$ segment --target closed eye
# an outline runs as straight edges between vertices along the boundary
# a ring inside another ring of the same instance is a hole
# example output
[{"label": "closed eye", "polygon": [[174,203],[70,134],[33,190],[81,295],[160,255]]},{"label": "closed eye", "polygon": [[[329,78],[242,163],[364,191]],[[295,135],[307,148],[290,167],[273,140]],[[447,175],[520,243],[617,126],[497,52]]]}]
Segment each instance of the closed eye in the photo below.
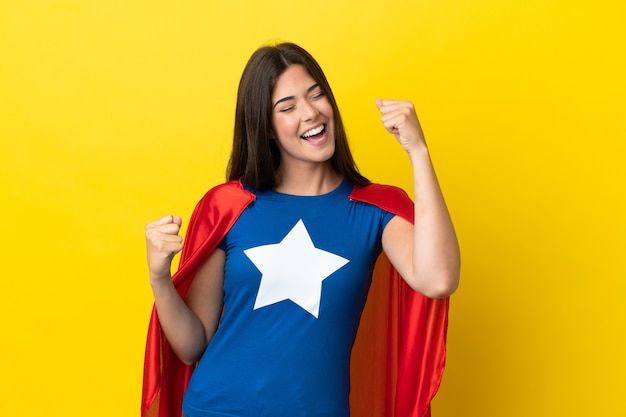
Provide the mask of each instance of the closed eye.
[{"label": "closed eye", "polygon": [[324,92],[320,90],[320,91],[312,95],[311,98],[312,99],[314,100],[322,97],[326,95],[325,94]]},{"label": "closed eye", "polygon": [[[325,96],[325,93],[317,83],[307,89],[307,93],[313,93],[308,100],[316,100]],[[288,96],[280,99],[274,103],[273,107],[276,108],[282,103],[285,103],[290,101],[295,100],[296,96]],[[291,104],[286,107],[280,109],[277,111],[284,113],[289,112],[295,109],[295,104]]]},{"label": "closed eye", "polygon": [[291,105],[280,109],[279,112],[285,113],[288,112],[292,111],[295,107],[294,105]]}]

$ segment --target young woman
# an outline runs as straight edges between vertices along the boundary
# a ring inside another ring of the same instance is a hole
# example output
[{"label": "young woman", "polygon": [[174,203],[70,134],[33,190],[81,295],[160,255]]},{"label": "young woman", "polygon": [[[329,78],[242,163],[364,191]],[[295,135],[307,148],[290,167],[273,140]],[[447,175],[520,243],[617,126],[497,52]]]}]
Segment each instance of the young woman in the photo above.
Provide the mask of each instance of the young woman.
[{"label": "young woman", "polygon": [[[349,416],[351,354],[377,259],[382,250],[409,288],[408,297],[419,297],[421,313],[434,315],[419,320],[438,326],[435,338],[415,333],[419,340],[436,339],[438,353],[428,352],[439,373],[443,366],[447,297],[456,290],[459,280],[459,250],[455,233],[430,160],[428,149],[413,105],[407,101],[375,100],[386,129],[394,135],[407,153],[413,166],[415,204],[398,188],[372,184],[356,170],[333,93],[319,65],[303,48],[286,43],[258,49],[251,57],[243,73],[238,91],[233,148],[229,164],[228,182],[209,191],[194,210],[184,244],[179,232],[182,222],[179,216],[166,216],[148,224],[146,230],[149,276],[156,303],[147,348],[142,415],[157,404],[159,416],[180,417],[182,408],[188,417],[261,416]],[[423,416],[440,380],[419,391],[400,375],[407,372],[403,358],[393,375],[393,397],[406,396],[409,406],[397,398],[384,415]],[[183,250],[179,270],[173,279],[169,272],[173,256]]]}]

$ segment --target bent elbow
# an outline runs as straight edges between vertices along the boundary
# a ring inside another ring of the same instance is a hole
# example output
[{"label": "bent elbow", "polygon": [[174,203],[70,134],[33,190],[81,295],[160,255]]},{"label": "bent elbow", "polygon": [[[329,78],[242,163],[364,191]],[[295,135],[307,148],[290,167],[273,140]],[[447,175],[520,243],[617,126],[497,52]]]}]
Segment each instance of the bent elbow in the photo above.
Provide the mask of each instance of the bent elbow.
[{"label": "bent elbow", "polygon": [[175,349],[172,345],[172,349],[177,358],[186,366],[192,366],[196,364],[200,359],[202,352],[200,352],[189,350],[182,351]]},{"label": "bent elbow", "polygon": [[188,366],[192,366],[196,364],[199,360],[200,358],[194,355],[189,354],[185,355],[181,354],[176,355],[184,365]]},{"label": "bent elbow", "polygon": [[428,298],[437,299],[445,298],[450,296],[458,289],[459,281],[459,273],[455,271],[453,272],[448,272],[440,274],[429,281],[431,283],[422,289],[416,288],[413,288]]},{"label": "bent elbow", "polygon": [[451,284],[443,285],[432,288],[426,291],[424,291],[423,295],[429,298],[436,299],[442,299],[450,296],[457,290],[458,284],[455,285]]},{"label": "bent elbow", "polygon": [[187,366],[191,366],[195,365],[197,361],[187,359],[179,358],[183,364]]}]

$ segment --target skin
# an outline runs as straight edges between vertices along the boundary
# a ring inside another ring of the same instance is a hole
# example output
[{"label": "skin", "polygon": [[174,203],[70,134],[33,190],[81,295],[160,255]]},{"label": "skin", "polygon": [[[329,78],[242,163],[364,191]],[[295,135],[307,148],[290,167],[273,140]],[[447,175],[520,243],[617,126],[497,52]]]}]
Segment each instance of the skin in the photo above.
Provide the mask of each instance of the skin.
[{"label": "skin", "polygon": [[[424,136],[413,104],[407,101],[386,100],[376,99],[376,105],[380,112],[383,125],[396,139],[407,153],[413,169],[415,205],[415,221],[413,225],[396,215],[384,229],[382,240],[383,249],[394,266],[412,288],[431,298],[447,297],[455,291],[459,282],[460,260],[458,243],[450,217],[433,168]],[[273,111],[272,115],[273,137],[282,153],[277,182],[276,191],[296,195],[319,195],[332,191],[341,183],[342,177],[332,169],[329,160],[335,149],[333,110],[328,101],[305,68],[299,65],[292,65],[278,79],[272,95]],[[215,332],[222,312],[225,253],[217,248],[199,269],[185,300],[181,299],[172,283],[170,270],[173,257],[182,250],[182,238],[179,233],[182,222],[180,217],[168,215],[148,224],[146,228],[147,254],[150,280],[161,325],[174,351],[185,364],[193,364],[200,358]],[[310,140],[303,139],[302,134],[325,125],[325,133]]]},{"label": "skin", "polygon": [[413,289],[431,298],[442,298],[450,295],[458,288],[460,272],[460,253],[457,239],[430,157],[421,126],[412,103],[407,101],[385,100],[377,99],[376,104],[382,116],[382,122],[388,132],[392,133],[408,155],[413,169],[414,193],[415,199],[414,208],[415,214],[413,226],[398,216],[389,222],[383,233],[383,249],[396,269]]},{"label": "skin", "polygon": [[[272,123],[274,130],[274,139],[277,143],[281,154],[281,162],[278,170],[279,174],[276,190],[287,194],[304,195],[319,195],[330,191],[338,186],[342,179],[331,167],[328,161],[334,153],[335,147],[333,110],[326,96],[304,67],[300,65],[291,65],[278,79],[272,95],[273,110]],[[324,135],[306,140],[302,139],[303,134],[321,126],[325,127]]]}]

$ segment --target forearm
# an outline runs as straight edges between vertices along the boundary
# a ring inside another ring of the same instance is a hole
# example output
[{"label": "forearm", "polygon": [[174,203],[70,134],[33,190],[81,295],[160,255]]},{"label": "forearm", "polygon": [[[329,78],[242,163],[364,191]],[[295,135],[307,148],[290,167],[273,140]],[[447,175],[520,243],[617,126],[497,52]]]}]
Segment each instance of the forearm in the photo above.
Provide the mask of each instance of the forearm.
[{"label": "forearm", "polygon": [[150,281],[154,297],[160,324],[165,336],[176,354],[185,364],[193,364],[199,359],[207,345],[206,335],[202,323],[196,315],[187,305],[178,293],[171,280],[164,277],[155,280],[152,276]]},{"label": "forearm", "polygon": [[415,279],[419,281],[418,286],[427,289],[426,295],[435,298],[445,297],[453,293],[458,286],[460,271],[460,253],[456,234],[426,146],[425,144],[410,151],[409,156],[413,169],[415,218],[414,218],[413,270]]}]

